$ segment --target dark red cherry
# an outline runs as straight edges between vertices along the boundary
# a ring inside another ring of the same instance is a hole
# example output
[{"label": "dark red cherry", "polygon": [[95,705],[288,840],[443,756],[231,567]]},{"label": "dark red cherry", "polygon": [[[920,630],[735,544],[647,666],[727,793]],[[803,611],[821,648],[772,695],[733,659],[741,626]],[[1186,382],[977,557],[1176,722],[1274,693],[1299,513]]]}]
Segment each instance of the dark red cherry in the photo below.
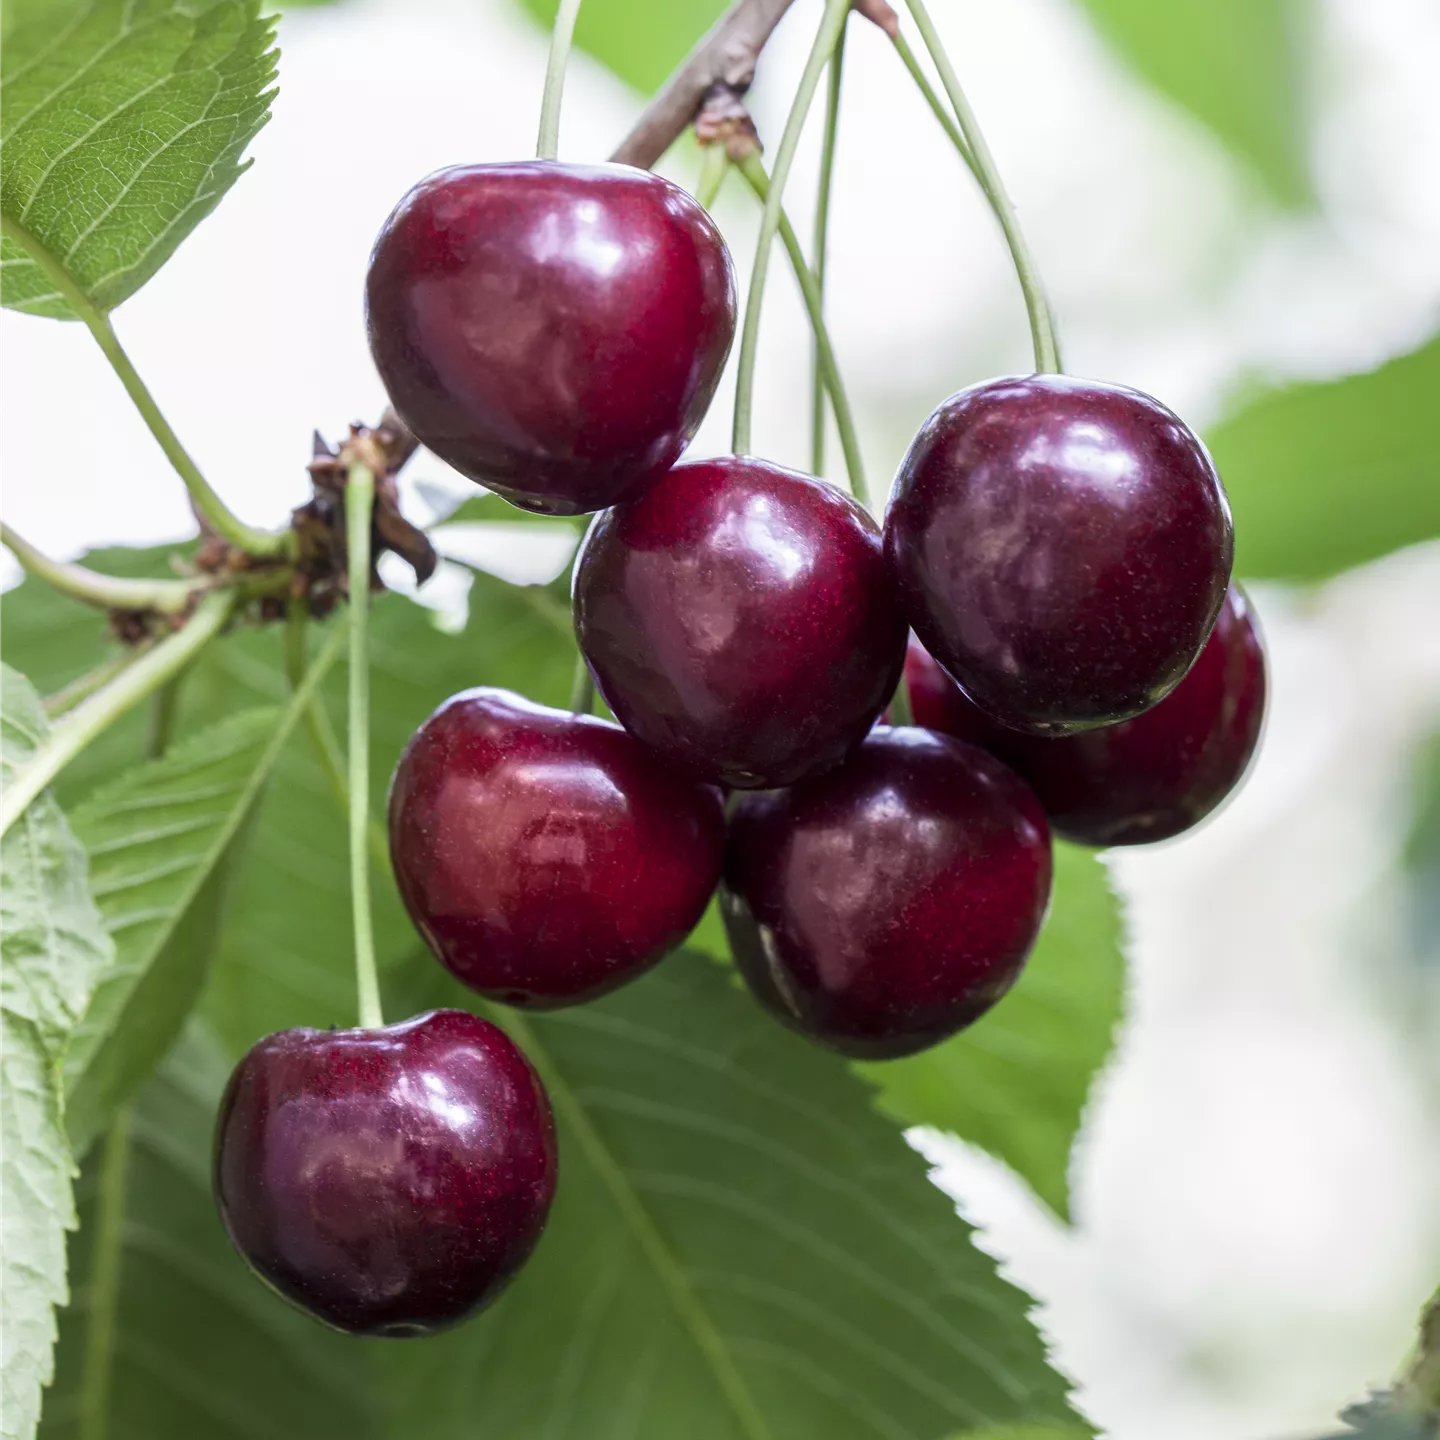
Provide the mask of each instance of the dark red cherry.
[{"label": "dark red cherry", "polygon": [[879,528],[860,505],[824,482],[751,457],[728,457],[678,467],[642,497],[595,518],[574,570],[574,604],[578,639],[604,698],[627,729],[655,751],[698,776],[736,788],[778,787],[834,766],[863,738],[882,709],[904,664],[905,625],[886,576]]},{"label": "dark red cherry", "polygon": [[950,396],[926,422],[902,463],[886,522],[886,550],[912,626],[926,647],[981,708],[1005,725],[1032,733],[1069,734],[1129,718],[1149,708],[1176,687],[1201,650],[1223,601],[1234,547],[1230,515],[1222,485],[1201,442],[1173,413],[1140,391],[1052,374],[992,380]]},{"label": "dark red cherry", "polygon": [[1030,782],[1059,834],[1080,843],[1098,846],[1138,844],[1168,838],[1189,829],[1210,814],[1237,786],[1255,749],[1262,723],[1266,691],[1265,652],[1253,617],[1241,591],[1232,584],[1206,647],[1179,686],[1152,709],[1129,721],[1076,735],[1057,737],[1026,736],[995,723],[968,699],[914,639],[905,664],[915,722],[987,748]]},{"label": "dark red cherry", "polygon": [[543,707],[504,690],[474,689],[454,696],[435,711],[413,736],[397,767],[390,796],[390,843],[395,876],[409,913],[434,953],[459,980],[493,999],[540,1009],[594,998],[638,975],[682,941],[700,918],[719,878],[725,842],[720,792],[669,769],[614,723]]},{"label": "dark red cherry", "polygon": [[738,967],[761,1001],[791,1027],[846,1055],[876,1059],[902,1056],[927,1048],[977,1019],[1011,988],[1034,942],[1046,911],[1051,881],[1050,833],[1040,804],[1021,780],[993,757],[976,748],[921,729],[881,727],[839,769],[786,790],[741,797],[731,819],[722,907]]},{"label": "dark red cherry", "polygon": [[467,1013],[445,1009],[373,1030],[288,1030],[261,1039],[236,1066],[220,1106],[214,1157],[214,1184],[221,1217],[233,1243],[255,1272],[281,1295],[336,1328],[362,1336],[427,1335],[461,1321],[493,1300],[526,1260],[542,1232],[556,1185],[556,1147],[550,1106],[542,1085],[520,1050],[495,1026]]},{"label": "dark red cherry", "polygon": [[367,283],[368,332],[373,357],[397,411],[423,443],[458,470],[526,509],[555,514],[590,512],[637,494],[675,461],[705,415],[731,344],[735,323],[735,282],[726,244],[702,206],[672,182],[630,167],[530,161],[446,169],[417,184],[389,217],[374,247]]}]

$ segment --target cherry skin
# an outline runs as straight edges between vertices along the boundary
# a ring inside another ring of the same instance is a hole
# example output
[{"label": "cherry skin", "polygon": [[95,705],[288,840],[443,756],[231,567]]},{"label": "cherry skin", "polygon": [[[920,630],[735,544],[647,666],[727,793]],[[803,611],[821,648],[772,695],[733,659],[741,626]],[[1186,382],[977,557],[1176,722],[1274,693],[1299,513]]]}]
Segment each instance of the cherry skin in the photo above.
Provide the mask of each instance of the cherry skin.
[{"label": "cherry skin", "polygon": [[396,409],[420,441],[458,470],[527,510],[566,515],[593,511],[638,493],[673,464],[705,415],[730,347],[735,329],[735,278],[725,242],[702,206],[668,180],[627,166],[526,162],[447,168],[419,183],[396,207],[377,238],[367,279],[367,322],[372,355]]},{"label": "cherry skin", "polygon": [[1124,720],[1146,710],[1175,688],[1201,650],[1223,600],[1232,565],[1233,535],[1227,499],[1205,448],[1178,417],[1147,395],[1123,387],[1047,374],[992,380],[960,392],[944,402],[921,429],[903,461],[886,521],[887,554],[911,624],[930,653],[982,709],[1005,725],[1031,733],[1066,734]]},{"label": "cherry skin", "polygon": [[261,1039],[241,1060],[228,1083],[217,1121],[213,1182],[222,1219],[234,1246],[257,1274],[282,1296],[331,1326],[358,1335],[401,1337],[434,1333],[467,1318],[493,1300],[528,1258],[544,1227],[556,1183],[556,1141],[547,1094],[523,1054],[497,1027],[468,1013],[443,1009],[374,1030],[286,1030]]},{"label": "cherry skin", "polygon": [[838,769],[788,790],[741,797],[731,819],[722,908],[738,968],[762,1003],[792,1028],[846,1055],[869,1059],[897,1058],[927,1048],[973,1022],[1005,994],[1019,974],[1044,919],[1051,883],[1051,844],[1044,812],[1025,784],[999,761],[979,749],[921,729],[881,727]]},{"label": "cherry skin", "polygon": [[906,627],[886,576],[879,528],[859,504],[821,481],[751,457],[728,457],[679,467],[639,499],[597,516],[584,542],[574,570],[574,604],[578,640],[604,698],[624,727],[656,752],[699,777],[740,789],[781,786],[838,764],[872,727],[902,670]]},{"label": "cherry skin", "polygon": [[719,879],[725,839],[720,792],[672,771],[614,723],[550,709],[499,689],[473,689],[446,700],[415,733],[397,767],[390,796],[391,855],[399,889],[414,922],[438,958],[459,980],[493,999],[536,1009],[592,999],[637,976],[680,943],[699,920]]},{"label": "cherry skin", "polygon": [[1039,797],[1057,834],[1093,847],[1140,844],[1177,836],[1206,818],[1240,783],[1256,747],[1263,719],[1266,691],[1265,655],[1259,632],[1242,592],[1232,584],[1203,652],[1177,688],[1152,709],[1129,721],[1076,735],[1057,737],[1026,736],[995,723],[965,696],[913,638],[905,667],[915,722],[988,749],[1024,777]]}]

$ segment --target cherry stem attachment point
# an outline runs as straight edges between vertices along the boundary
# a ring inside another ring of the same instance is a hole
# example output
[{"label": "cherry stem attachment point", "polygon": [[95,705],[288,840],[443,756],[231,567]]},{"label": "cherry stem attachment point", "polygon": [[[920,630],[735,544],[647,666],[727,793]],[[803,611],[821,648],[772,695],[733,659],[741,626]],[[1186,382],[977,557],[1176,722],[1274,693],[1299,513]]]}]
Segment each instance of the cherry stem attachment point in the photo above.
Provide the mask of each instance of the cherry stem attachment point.
[{"label": "cherry stem attachment point", "polygon": [[207,482],[169,424],[120,343],[107,316],[73,280],[66,268],[35,235],[8,214],[0,214],[0,232],[20,246],[45,274],[79,320],[86,325],[170,463],[184,483],[197,514],[221,539],[257,558],[273,558],[291,554],[294,542],[291,532],[267,532],[247,526],[234,515]]},{"label": "cherry stem attachment point", "polygon": [[359,462],[349,465],[345,494],[348,587],[350,599],[348,750],[349,848],[359,1021],[362,1028],[379,1028],[384,1024],[375,956],[368,847],[369,797],[369,681],[368,640],[371,564],[371,531],[375,484],[374,472]]},{"label": "cherry stem attachment point", "polygon": [[112,577],[76,564],[56,560],[46,556],[4,523],[0,521],[0,541],[10,550],[24,570],[71,598],[108,610],[150,611],[171,615],[182,614],[192,602],[197,590],[204,587],[179,580],[147,580]]},{"label": "cherry stem attachment point", "polygon": [[204,597],[185,626],[164,640],[63,716],[44,738],[24,766],[15,773],[0,802],[0,836],[7,830],[28,806],[83,749],[114,722],[177,676],[221,630],[236,608],[240,597],[229,590],[213,592]]},{"label": "cherry stem attachment point", "polygon": [[[811,325],[814,338],[817,368],[830,398],[845,459],[851,492],[872,510],[873,500],[865,473],[858,434],[825,320],[818,283],[810,269],[793,228],[782,210],[780,214],[779,233],[795,274]],[[736,166],[762,203],[774,193],[772,180],[767,175],[758,152],[752,152]]]},{"label": "cherry stem attachment point", "polygon": [[1051,313],[1036,266],[993,158],[923,0],[906,0],[952,105],[959,128],[969,148],[973,170],[1002,229],[1025,300],[1031,330],[1036,368],[1041,373],[1059,373],[1061,366]]},{"label": "cherry stem attachment point", "polygon": [[538,159],[553,160],[558,156],[561,109],[566,72],[581,0],[560,0],[553,24],[543,92],[536,153]]},{"label": "cherry stem attachment point", "polygon": [[732,445],[736,455],[750,452],[757,347],[770,250],[780,227],[783,194],[794,160],[806,119],[821,76],[838,43],[851,7],[851,0],[826,0],[825,10],[799,82],[774,160],[770,188],[763,212],[747,300],[738,359]]},{"label": "cherry stem attachment point", "polygon": [[[828,67],[826,107],[818,181],[813,243],[813,269],[820,309],[823,316],[828,254],[828,234],[834,163],[837,147],[839,114],[842,91],[846,28],[842,29]],[[824,472],[826,432],[826,398],[827,388],[821,366],[819,341],[815,340],[812,355],[812,473],[820,477]]]}]

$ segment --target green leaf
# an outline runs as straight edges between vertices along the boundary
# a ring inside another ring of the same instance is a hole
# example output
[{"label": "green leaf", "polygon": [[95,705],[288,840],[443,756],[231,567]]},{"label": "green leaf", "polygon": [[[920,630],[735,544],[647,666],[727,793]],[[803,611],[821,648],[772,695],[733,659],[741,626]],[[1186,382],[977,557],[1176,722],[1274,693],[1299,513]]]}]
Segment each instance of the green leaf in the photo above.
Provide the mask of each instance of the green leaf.
[{"label": "green leaf", "polygon": [[[81,1391],[106,1335],[91,1333],[91,1300],[107,1293],[101,1269],[108,1265],[118,1304],[98,1318],[108,1321],[113,1370],[108,1395],[101,1398],[111,1440],[378,1440],[373,1351],[314,1323],[279,1299],[249,1273],[224,1236],[211,1196],[210,1159],[213,1119],[229,1065],[210,1034],[192,1022],[174,1051],[142,1091],[133,1110],[127,1164],[102,1168],[100,1146],[81,1177],[83,1229],[71,1244],[77,1300],[63,1313],[55,1383],[46,1396],[41,1432],[45,1440],[80,1440]],[[118,1211],[111,1229],[119,1243],[107,1254],[102,1206]],[[99,1184],[108,1169],[108,1190]]]},{"label": "green leaf", "polygon": [[73,311],[48,269],[61,269],[102,312],[119,305],[150,278],[242,174],[241,155],[267,119],[275,74],[274,21],[261,16],[255,0],[30,0],[10,5],[0,80],[0,131],[5,153],[0,202],[8,232],[0,247],[0,304],[31,313],[73,319]]},{"label": "green leaf", "polygon": [[1307,0],[1082,0],[1098,30],[1129,66],[1211,129],[1221,141],[1250,166],[1274,197],[1287,206],[1305,206],[1313,201],[1313,183],[1309,164],[1306,104],[1308,39],[1314,12]]},{"label": "green leaf", "polygon": [[[76,1224],[71,1182],[74,1169],[64,1130],[61,1072],[66,1046],[112,947],[86,886],[86,857],[53,797],[45,792],[11,826],[0,848],[0,1123],[0,1189],[3,1193],[3,1245],[0,1249],[0,1315],[5,1333],[0,1381],[4,1440],[21,1440],[34,1434],[41,1389],[51,1378],[55,1327],[52,1307],[67,1301],[65,1231]],[[24,675],[0,665],[0,772],[7,782],[42,740],[48,726],[38,696]]]},{"label": "green leaf", "polygon": [[[925,1164],[873,1110],[868,1089],[838,1060],[785,1031],[708,959],[682,953],[602,1002],[541,1015],[495,1014],[541,1070],[555,1106],[561,1146],[561,1186],[547,1232],[533,1260],[491,1316],[428,1345],[383,1354],[407,1440],[450,1440],[462,1415],[471,1434],[590,1440],[602,1432],[657,1439],[738,1440],[940,1435],[954,1428],[1013,1421],[1077,1421],[1028,1317],[1029,1299],[1000,1277],[948,1200],[928,1181]],[[419,980],[427,1000],[457,996],[429,960]]]},{"label": "green leaf", "polygon": [[1055,883],[1050,913],[1037,946],[1014,990],[980,1022],[940,1046],[908,1059],[857,1066],[878,1088],[881,1108],[906,1125],[921,1124],[954,1133],[1007,1162],[1060,1217],[1069,1219],[1067,1165],[1093,1079],[1108,1056],[1123,1003],[1124,972],[1118,911],[1101,864],[1091,851],[1057,841],[1055,848]]},{"label": "green leaf", "polygon": [[1432,417],[1440,387],[1440,337],[1370,373],[1332,382],[1298,385],[1258,398],[1206,436],[1231,500],[1235,521],[1237,574],[1243,577],[1316,581],[1414,542],[1440,536],[1440,453]]},{"label": "green leaf", "polygon": [[117,949],[114,963],[106,970],[73,1040],[66,1063],[67,1123],[75,1153],[82,1156],[119,1104],[131,1096],[172,1043],[199,994],[218,935],[221,908],[234,849],[295,717],[269,707],[242,713],[177,745],[166,758],[148,763],[112,783],[74,812],[73,823],[91,858],[91,888]]},{"label": "green leaf", "polygon": [[[581,7],[575,30],[575,43],[642,93],[657,91],[669,74],[726,8],[726,0],[590,0]],[[525,10],[549,30],[556,12],[557,0],[519,0]]]}]

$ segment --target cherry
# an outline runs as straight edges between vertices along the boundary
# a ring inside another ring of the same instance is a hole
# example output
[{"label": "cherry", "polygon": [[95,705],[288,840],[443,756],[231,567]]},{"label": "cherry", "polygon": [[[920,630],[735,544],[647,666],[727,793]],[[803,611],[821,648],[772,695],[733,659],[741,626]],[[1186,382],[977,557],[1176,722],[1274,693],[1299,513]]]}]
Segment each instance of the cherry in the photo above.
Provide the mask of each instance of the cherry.
[{"label": "cherry", "polygon": [[1063,734],[1124,720],[1149,708],[1176,687],[1201,650],[1223,600],[1231,568],[1233,536],[1227,498],[1203,444],[1174,414],[1146,394],[1122,387],[1047,374],[992,380],[952,395],[927,420],[902,463],[886,523],[886,550],[911,623],[928,650],[981,708],[1004,724],[1026,732]]},{"label": "cherry", "polygon": [[841,768],[788,790],[741,797],[731,819],[722,907],[738,968],[763,1004],[791,1027],[846,1055],[876,1059],[909,1055],[936,1043],[975,1020],[1003,996],[1017,977],[1043,923],[1051,882],[1050,834],[1041,805],[1021,780],[993,757],[974,747],[917,728],[877,728]]},{"label": "cherry", "polygon": [[1075,735],[1059,737],[1028,736],[996,724],[965,696],[916,640],[912,640],[905,668],[916,723],[989,749],[1023,776],[1037,793],[1058,833],[1080,843],[1098,846],[1138,844],[1168,838],[1185,831],[1210,814],[1237,786],[1255,749],[1263,717],[1266,688],[1265,653],[1254,619],[1241,591],[1232,585],[1202,654],[1177,688],[1151,709],[1129,721]]},{"label": "cherry", "polygon": [[360,1335],[405,1336],[434,1333],[469,1316],[493,1300],[528,1258],[544,1226],[557,1179],[555,1140],[549,1100],[524,1055],[496,1026],[466,1013],[443,1009],[374,1030],[287,1030],[261,1039],[239,1062],[222,1099],[217,1125],[213,1180],[222,1219],[235,1247],[259,1276],[284,1297],[336,1328]]},{"label": "cherry", "polygon": [[367,284],[367,323],[372,354],[395,408],[422,443],[470,478],[491,487],[522,508],[556,515],[592,511],[638,493],[676,460],[708,409],[735,329],[735,285],[728,250],[705,210],[679,187],[651,173],[617,165],[583,166],[537,161],[449,168],[412,188],[387,220],[373,250]]},{"label": "cherry", "polygon": [[397,882],[411,917],[440,961],[463,982],[497,1001],[539,1008],[594,998],[638,975],[677,945],[699,920],[719,878],[725,842],[720,793],[668,769],[618,726],[600,719],[549,709],[499,689],[473,689],[446,700],[415,733],[397,767],[390,798],[391,853]]},{"label": "cherry", "polygon": [[903,667],[906,628],[886,576],[879,528],[859,504],[823,482],[752,457],[727,457],[678,467],[640,498],[595,518],[577,560],[573,587],[577,637],[603,696],[624,727],[654,750],[697,776],[737,788],[779,787],[838,764],[872,727]]}]

